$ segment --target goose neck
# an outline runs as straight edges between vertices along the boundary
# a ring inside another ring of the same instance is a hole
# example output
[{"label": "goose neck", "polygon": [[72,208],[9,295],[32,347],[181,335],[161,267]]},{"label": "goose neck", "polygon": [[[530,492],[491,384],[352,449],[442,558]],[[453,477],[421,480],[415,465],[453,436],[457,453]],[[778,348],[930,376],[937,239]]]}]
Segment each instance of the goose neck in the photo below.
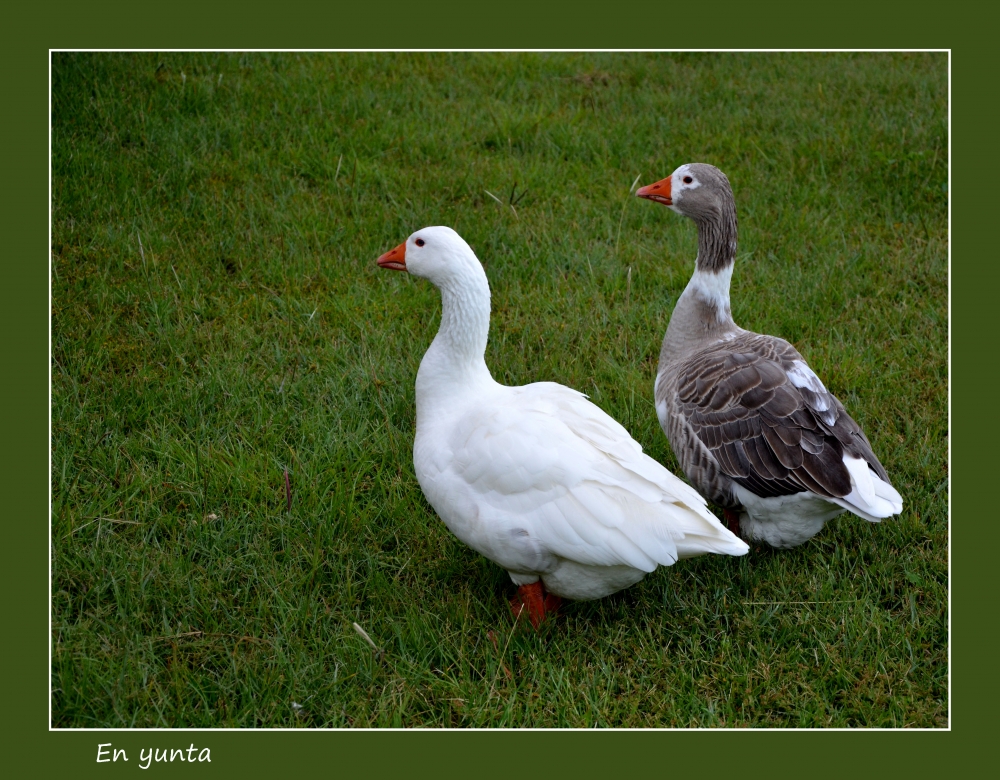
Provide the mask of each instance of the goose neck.
[{"label": "goose neck", "polygon": [[476,363],[483,360],[487,343],[490,317],[490,294],[488,285],[483,278],[482,284],[445,284],[441,286],[442,304],[442,317],[434,343],[456,367]]},{"label": "goose neck", "polygon": [[731,268],[736,254],[738,241],[738,225],[734,201],[725,198],[718,210],[695,219],[698,233],[698,253],[696,266],[699,271],[718,273]]},{"label": "goose neck", "polygon": [[490,315],[490,295],[484,274],[480,284],[442,284],[440,288],[442,299],[442,314],[438,332],[421,362],[417,377],[418,418],[422,406],[439,404],[449,398],[466,393],[483,382],[493,382],[485,361]]},{"label": "goose neck", "polygon": [[736,222],[734,211],[730,220],[698,220],[699,250],[693,275],[676,304],[669,323],[661,359],[671,363],[694,349],[701,348],[739,330],[732,317],[730,299],[730,288],[736,249]]}]

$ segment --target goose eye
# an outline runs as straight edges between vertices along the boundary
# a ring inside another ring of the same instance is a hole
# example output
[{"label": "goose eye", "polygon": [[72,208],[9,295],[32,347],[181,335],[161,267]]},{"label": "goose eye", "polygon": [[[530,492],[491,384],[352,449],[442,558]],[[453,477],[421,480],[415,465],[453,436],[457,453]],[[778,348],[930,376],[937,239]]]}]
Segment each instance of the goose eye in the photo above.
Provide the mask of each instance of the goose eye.
[{"label": "goose eye", "polygon": [[421,238],[417,238],[415,241],[415,244],[420,247],[422,247],[425,245],[425,241]]},{"label": "goose eye", "polygon": [[692,183],[693,179],[691,176],[686,176],[684,177],[683,178],[683,182],[688,184]]}]

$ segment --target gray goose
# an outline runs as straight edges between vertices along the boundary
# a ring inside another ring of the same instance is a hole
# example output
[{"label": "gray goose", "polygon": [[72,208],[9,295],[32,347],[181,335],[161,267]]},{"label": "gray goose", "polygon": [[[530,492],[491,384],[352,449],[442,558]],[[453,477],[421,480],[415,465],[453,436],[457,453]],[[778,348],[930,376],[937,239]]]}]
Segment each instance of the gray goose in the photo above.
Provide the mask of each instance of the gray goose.
[{"label": "gray goose", "polygon": [[782,548],[798,546],[817,534],[827,521],[847,510],[873,523],[902,512],[902,502],[864,433],[791,344],[779,338],[750,332],[735,325],[731,313],[729,291],[737,245],[737,220],[734,196],[726,175],[710,164],[692,163],[679,166],[670,177],[638,189],[635,195],[663,204],[695,221],[698,233],[698,251],[693,276],[674,307],[661,350],[654,392],[657,415],[687,478],[704,497],[723,508],[730,528],[747,539]]}]

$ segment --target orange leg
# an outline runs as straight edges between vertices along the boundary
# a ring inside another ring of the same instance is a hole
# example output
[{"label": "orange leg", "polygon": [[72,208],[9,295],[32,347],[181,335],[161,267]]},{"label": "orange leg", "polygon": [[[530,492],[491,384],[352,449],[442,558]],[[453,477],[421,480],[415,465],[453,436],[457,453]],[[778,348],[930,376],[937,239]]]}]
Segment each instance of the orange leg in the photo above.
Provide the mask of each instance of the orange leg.
[{"label": "orange leg", "polygon": [[739,514],[729,509],[724,508],[724,515],[728,529],[739,538],[741,538],[739,519]]},{"label": "orange leg", "polygon": [[517,594],[509,600],[515,615],[519,619],[526,613],[532,625],[536,630],[548,614],[555,614],[563,599],[548,592],[547,594],[540,580],[534,583],[520,587]]}]

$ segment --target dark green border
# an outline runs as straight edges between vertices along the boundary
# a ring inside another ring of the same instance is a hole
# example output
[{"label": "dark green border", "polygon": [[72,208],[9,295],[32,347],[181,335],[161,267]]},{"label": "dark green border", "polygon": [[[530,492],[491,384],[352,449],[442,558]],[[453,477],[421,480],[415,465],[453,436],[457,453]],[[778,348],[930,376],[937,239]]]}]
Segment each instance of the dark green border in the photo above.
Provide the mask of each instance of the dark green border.
[{"label": "dark green border", "polygon": [[[829,776],[885,774],[926,777],[987,760],[996,664],[987,632],[995,620],[989,533],[996,526],[979,485],[987,485],[996,423],[980,414],[995,400],[996,348],[989,346],[992,282],[997,276],[997,251],[986,231],[995,224],[996,151],[995,42],[973,2],[927,5],[845,1],[811,8],[794,2],[655,3],[651,0],[602,4],[510,0],[475,7],[452,2],[306,3],[291,0],[258,8],[178,0],[139,7],[134,2],[70,3],[59,1],[7,14],[4,59],[4,248],[3,323],[5,366],[4,529],[8,539],[3,572],[6,593],[4,691],[6,762],[44,776],[134,773],[139,763],[96,765],[96,744],[109,741],[136,757],[140,747],[211,747],[213,764],[156,766],[157,774],[258,777],[311,771],[328,775],[408,776],[419,768],[446,775],[509,776],[511,772],[585,769],[584,774],[726,772]],[[48,49],[123,47],[338,47],[749,48],[953,48],[953,324],[955,467],[953,513],[957,530],[983,529],[983,543],[970,545],[967,532],[957,534],[953,558],[953,731],[932,733],[608,733],[198,733],[194,732],[48,732],[47,557],[47,149]]]}]

